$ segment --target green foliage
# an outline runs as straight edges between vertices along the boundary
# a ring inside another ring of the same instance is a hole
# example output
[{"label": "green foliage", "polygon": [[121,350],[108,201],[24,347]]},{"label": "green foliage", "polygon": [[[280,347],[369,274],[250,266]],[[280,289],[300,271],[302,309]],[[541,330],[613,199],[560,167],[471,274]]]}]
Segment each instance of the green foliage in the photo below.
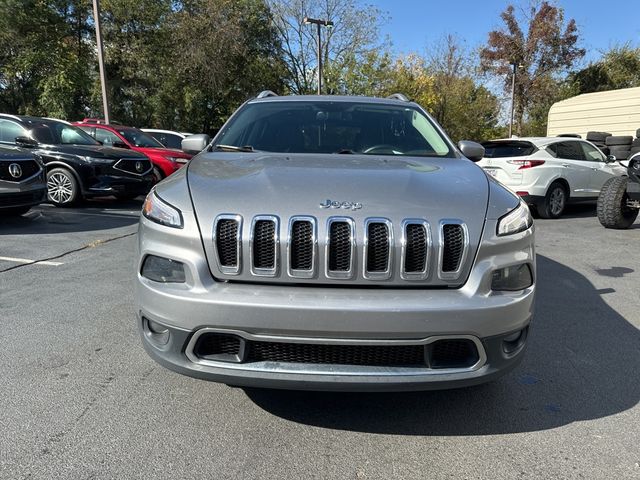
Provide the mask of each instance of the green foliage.
[{"label": "green foliage", "polygon": [[633,48],[629,45],[621,45],[613,48],[604,54],[600,60],[575,73],[570,75],[569,80],[577,94],[640,86],[640,48]]}]

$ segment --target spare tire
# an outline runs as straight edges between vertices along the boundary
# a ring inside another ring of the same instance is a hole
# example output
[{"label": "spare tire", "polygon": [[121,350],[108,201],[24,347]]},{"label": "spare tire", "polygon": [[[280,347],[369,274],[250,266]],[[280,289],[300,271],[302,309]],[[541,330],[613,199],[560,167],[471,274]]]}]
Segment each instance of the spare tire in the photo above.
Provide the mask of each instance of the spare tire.
[{"label": "spare tire", "polygon": [[609,154],[615,156],[617,160],[625,160],[629,157],[630,153],[630,149],[628,147],[624,146],[612,146],[610,147],[609,148]]},{"label": "spare tire", "polygon": [[632,143],[632,147],[640,147],[640,138],[635,138]]},{"label": "spare tire", "polygon": [[631,145],[633,141],[633,137],[631,136],[608,136],[605,141],[606,145],[609,146],[616,146]]},{"label": "spare tire", "polygon": [[638,153],[640,153],[640,146],[635,146],[631,148],[629,154],[629,158],[634,155]]},{"label": "spare tire", "polygon": [[636,137],[639,138],[640,138],[640,129],[637,129],[636,132]]},{"label": "spare tire", "polygon": [[611,135],[611,134],[607,132],[603,132],[592,131],[588,132],[587,131],[586,140],[594,142],[599,142],[604,143],[606,138]]},{"label": "spare tire", "polygon": [[633,209],[627,206],[627,189],[628,177],[622,176],[620,177],[613,177],[605,182],[600,192],[597,203],[597,215],[600,222],[605,228],[620,229],[625,229],[630,227],[634,222],[638,215],[638,209]]}]

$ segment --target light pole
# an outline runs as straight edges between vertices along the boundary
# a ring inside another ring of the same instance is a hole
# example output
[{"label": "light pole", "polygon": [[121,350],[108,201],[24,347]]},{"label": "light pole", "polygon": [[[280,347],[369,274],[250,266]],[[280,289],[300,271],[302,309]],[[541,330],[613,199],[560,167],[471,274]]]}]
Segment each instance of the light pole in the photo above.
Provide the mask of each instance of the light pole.
[{"label": "light pole", "polygon": [[321,96],[322,86],[322,61],[321,38],[321,26],[324,26],[330,28],[333,26],[333,22],[328,20],[313,19],[313,18],[306,17],[302,20],[304,24],[315,24],[317,27],[317,45],[318,67],[318,77],[317,94]]},{"label": "light pole", "polygon": [[515,85],[517,68],[521,68],[524,67],[516,62],[511,63],[513,68],[512,75],[511,98],[511,109],[510,113],[509,134],[509,138],[512,138],[512,133],[514,117],[515,97]]},{"label": "light pole", "polygon": [[104,120],[106,124],[110,123],[109,107],[108,102],[106,77],[104,64],[102,35],[100,23],[100,14],[99,16],[100,9],[99,0],[93,0],[93,6],[94,20],[96,32],[96,39],[99,68],[104,114]]}]

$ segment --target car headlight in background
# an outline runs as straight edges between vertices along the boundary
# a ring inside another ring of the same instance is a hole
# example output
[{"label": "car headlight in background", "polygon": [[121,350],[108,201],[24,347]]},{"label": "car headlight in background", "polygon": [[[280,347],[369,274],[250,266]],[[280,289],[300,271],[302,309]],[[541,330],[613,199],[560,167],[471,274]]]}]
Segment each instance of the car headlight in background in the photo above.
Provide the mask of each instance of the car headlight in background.
[{"label": "car headlight in background", "polygon": [[188,159],[184,158],[176,157],[164,157],[168,160],[173,163],[182,164],[184,164],[188,162]]},{"label": "car headlight in background", "polygon": [[513,210],[498,220],[497,231],[497,235],[500,236],[515,234],[529,229],[533,224],[533,219],[527,205],[522,201],[520,201],[519,205]]},{"label": "car headlight in background", "polygon": [[531,269],[528,263],[524,263],[511,266],[496,270],[492,273],[492,290],[497,291],[518,291],[530,287],[533,283],[533,278]]},{"label": "car headlight in background", "polygon": [[183,222],[181,212],[177,209],[164,201],[152,190],[147,196],[143,206],[142,213],[145,217],[154,222],[166,226],[176,228],[183,228]]}]

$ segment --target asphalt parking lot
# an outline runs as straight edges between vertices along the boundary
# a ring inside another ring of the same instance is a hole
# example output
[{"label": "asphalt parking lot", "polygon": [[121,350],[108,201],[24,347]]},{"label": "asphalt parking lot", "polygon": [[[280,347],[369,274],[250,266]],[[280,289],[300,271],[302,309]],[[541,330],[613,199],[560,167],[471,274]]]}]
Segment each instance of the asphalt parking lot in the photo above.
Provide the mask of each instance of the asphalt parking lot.
[{"label": "asphalt parking lot", "polygon": [[133,265],[139,202],[100,201],[88,202],[83,208],[59,209],[44,205],[20,219],[0,219],[0,376],[0,479],[254,478],[399,478],[504,479],[531,478],[640,479],[640,222],[627,232],[602,229],[591,207],[575,207],[561,220],[537,220],[538,290],[536,317],[525,362],[513,372],[494,383],[462,390],[400,394],[352,394],[243,390],[180,376],[157,365],[143,352],[134,322]]}]

